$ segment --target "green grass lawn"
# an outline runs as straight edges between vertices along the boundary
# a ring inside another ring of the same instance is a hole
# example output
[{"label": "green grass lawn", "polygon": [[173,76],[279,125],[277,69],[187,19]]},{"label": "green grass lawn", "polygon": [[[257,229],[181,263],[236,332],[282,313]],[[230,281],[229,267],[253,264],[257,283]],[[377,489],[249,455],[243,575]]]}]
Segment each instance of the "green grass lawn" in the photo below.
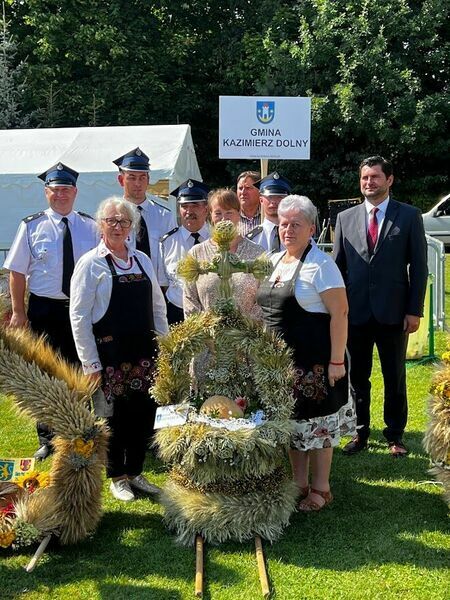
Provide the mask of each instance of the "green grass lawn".
[{"label": "green grass lawn", "polygon": [[[394,459],[389,456],[382,436],[382,386],[378,363],[373,376],[373,433],[369,451],[353,457],[345,457],[339,448],[335,453],[332,474],[332,488],[335,500],[330,507],[317,514],[295,514],[282,539],[272,546],[265,545],[269,576],[277,599],[448,599],[450,595],[450,536],[447,507],[440,497],[441,489],[432,482],[427,470],[430,463],[421,446],[426,420],[427,395],[434,365],[409,363],[408,374],[410,415],[405,441],[411,451],[406,459]],[[148,499],[141,499],[128,506],[111,499],[105,480],[104,493],[104,517],[93,537],[74,547],[51,546],[34,572],[26,574],[24,569],[32,554],[31,550],[14,553],[0,549],[0,600],[13,598],[83,600],[173,600],[193,598],[195,559],[193,549],[177,547],[162,523],[162,508]],[[253,544],[229,544],[206,548],[206,587],[204,597],[221,600],[247,600],[261,597]],[[34,427],[30,420],[17,414],[12,401],[0,398],[0,456],[30,456],[37,447]],[[165,481],[164,466],[149,456],[145,470],[150,479],[160,485]],[[441,353],[445,347],[445,335],[439,332],[436,340],[437,352]]]}]

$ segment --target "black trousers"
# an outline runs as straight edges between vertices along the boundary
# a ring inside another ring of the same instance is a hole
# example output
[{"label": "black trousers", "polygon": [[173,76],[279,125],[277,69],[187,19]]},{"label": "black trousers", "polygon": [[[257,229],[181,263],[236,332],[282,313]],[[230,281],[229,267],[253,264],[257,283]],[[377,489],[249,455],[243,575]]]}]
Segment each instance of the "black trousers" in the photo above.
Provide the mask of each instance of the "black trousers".
[{"label": "black trousers", "polygon": [[167,316],[168,324],[171,325],[179,323],[184,321],[184,313],[183,309],[175,305],[166,299],[167,309]]},{"label": "black trousers", "polygon": [[[28,319],[32,330],[38,334],[45,334],[51,346],[56,350],[60,352],[65,359],[74,364],[79,364],[72,333],[69,315],[69,300],[57,300],[30,294],[28,309]],[[49,445],[53,437],[53,433],[47,425],[42,423],[37,423],[37,431],[40,445]]]},{"label": "black trousers", "polygon": [[373,319],[362,325],[349,325],[348,347],[351,359],[350,379],[355,399],[359,438],[368,439],[370,432],[370,398],[371,384],[370,379],[372,368],[374,345],[378,349],[384,384],[384,421],[386,426],[383,433],[388,441],[396,442],[401,440],[407,421],[407,404],[405,360],[408,337],[403,330],[403,325],[388,325],[380,323]]},{"label": "black trousers", "polygon": [[129,391],[127,395],[114,397],[114,415],[108,418],[108,425],[111,431],[108,452],[108,462],[106,471],[107,477],[115,478],[124,475],[134,477],[141,474],[149,441],[153,428],[156,410],[156,403],[147,392]]}]

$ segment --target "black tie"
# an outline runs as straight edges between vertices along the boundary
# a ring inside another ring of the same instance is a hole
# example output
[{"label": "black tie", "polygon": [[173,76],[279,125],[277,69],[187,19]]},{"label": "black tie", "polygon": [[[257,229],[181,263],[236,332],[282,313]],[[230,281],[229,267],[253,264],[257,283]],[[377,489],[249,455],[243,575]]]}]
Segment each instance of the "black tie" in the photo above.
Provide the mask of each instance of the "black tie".
[{"label": "black tie", "polygon": [[200,233],[198,232],[194,232],[190,234],[194,239],[194,244],[192,245],[196,245],[200,243],[199,239],[200,237]]},{"label": "black tie", "polygon": [[136,248],[141,251],[151,258],[151,255],[149,239],[147,226],[142,212],[143,209],[141,205],[137,207],[141,214],[140,217],[140,222],[139,229],[136,242]]},{"label": "black tie", "polygon": [[61,219],[64,224],[63,239],[63,263],[62,286],[62,292],[68,297],[70,297],[70,282],[74,268],[74,260],[72,239],[67,217]]},{"label": "black tie", "polygon": [[274,252],[279,252],[280,250],[280,245],[279,230],[278,225],[273,228],[274,236],[274,238],[272,242],[272,245],[271,250]]}]

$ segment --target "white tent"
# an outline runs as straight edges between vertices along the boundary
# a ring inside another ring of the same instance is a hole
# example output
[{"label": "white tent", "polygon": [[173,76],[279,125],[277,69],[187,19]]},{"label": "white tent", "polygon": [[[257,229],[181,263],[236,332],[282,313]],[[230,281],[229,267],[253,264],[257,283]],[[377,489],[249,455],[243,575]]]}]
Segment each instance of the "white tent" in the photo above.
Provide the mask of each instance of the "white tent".
[{"label": "white tent", "polygon": [[[21,218],[47,208],[42,183],[36,176],[58,162],[62,162],[80,173],[77,184],[78,190],[75,208],[93,215],[101,200],[112,195],[121,195],[121,189],[117,181],[117,168],[111,161],[138,146],[150,157],[151,176],[150,181],[153,193],[166,195],[188,178],[201,179],[189,125],[166,125],[162,126],[136,126],[18,130],[0,130],[0,199],[1,207],[0,230],[0,250],[9,248]],[[175,200],[171,197],[167,200],[168,208],[175,209]],[[0,266],[4,257],[0,255]]]}]

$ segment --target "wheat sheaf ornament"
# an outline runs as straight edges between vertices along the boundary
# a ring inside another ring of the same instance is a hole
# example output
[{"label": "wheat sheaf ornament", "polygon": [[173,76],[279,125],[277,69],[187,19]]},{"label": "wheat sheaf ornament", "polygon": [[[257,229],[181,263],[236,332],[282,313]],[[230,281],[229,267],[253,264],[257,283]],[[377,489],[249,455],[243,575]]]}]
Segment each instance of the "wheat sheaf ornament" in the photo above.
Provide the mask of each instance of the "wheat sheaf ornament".
[{"label": "wheat sheaf ornament", "polygon": [[430,456],[432,465],[430,472],[443,487],[443,499],[450,506],[450,351],[448,350],[442,355],[443,363],[437,370],[434,376],[431,388],[431,393],[428,404],[428,422],[424,438],[424,448]]},{"label": "wheat sheaf ornament", "polygon": [[0,489],[0,527],[0,546],[16,548],[39,543],[41,553],[52,535],[57,537],[61,544],[72,544],[80,541],[95,530],[101,516],[102,470],[106,460],[108,433],[104,423],[97,420],[89,407],[89,402],[94,390],[92,382],[77,369],[71,366],[52,350],[43,337],[38,337],[28,330],[8,328],[0,316],[0,392],[14,398],[19,410],[36,420],[47,423],[54,432],[54,454],[48,480],[44,485],[39,485],[39,474],[35,475],[37,484],[27,491],[19,484],[3,483]]},{"label": "wheat sheaf ornament", "polygon": [[232,297],[231,275],[235,272],[251,273],[260,280],[271,273],[272,265],[265,255],[247,263],[229,251],[231,241],[235,236],[235,227],[230,221],[222,221],[213,229],[212,240],[217,244],[218,252],[210,263],[199,262],[189,254],[179,265],[179,274],[189,281],[195,281],[202,274],[213,272],[220,277],[220,297],[212,311],[192,315],[183,322],[173,327],[168,335],[159,340],[160,350],[157,361],[155,382],[151,392],[160,405],[175,405],[186,417],[185,424],[159,429],[155,438],[160,457],[170,468],[168,480],[163,489],[161,500],[165,508],[165,521],[180,543],[188,545],[196,544],[197,558],[196,593],[201,594],[203,542],[219,543],[229,540],[243,541],[255,538],[262,589],[268,591],[261,542],[261,538],[272,542],[279,538],[288,523],[295,506],[297,490],[286,467],[286,451],[289,446],[291,429],[290,417],[294,403],[292,392],[294,371],[290,351],[282,340],[264,329],[261,325],[244,317],[235,307]]}]

